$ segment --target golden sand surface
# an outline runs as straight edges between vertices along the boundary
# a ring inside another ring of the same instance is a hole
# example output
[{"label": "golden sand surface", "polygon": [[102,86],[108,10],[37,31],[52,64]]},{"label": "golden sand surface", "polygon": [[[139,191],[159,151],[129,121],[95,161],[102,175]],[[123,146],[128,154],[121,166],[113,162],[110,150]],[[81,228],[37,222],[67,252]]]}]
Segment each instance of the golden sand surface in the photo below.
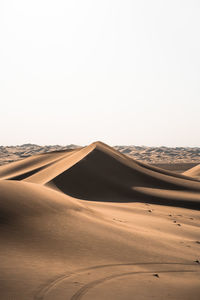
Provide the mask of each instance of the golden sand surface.
[{"label": "golden sand surface", "polygon": [[136,160],[109,146],[100,142],[95,142],[88,146],[36,154],[20,160],[2,165],[0,169],[0,299],[5,300],[67,300],[94,300],[119,300],[146,299],[200,300],[200,165],[182,173],[147,164],[140,160]]}]

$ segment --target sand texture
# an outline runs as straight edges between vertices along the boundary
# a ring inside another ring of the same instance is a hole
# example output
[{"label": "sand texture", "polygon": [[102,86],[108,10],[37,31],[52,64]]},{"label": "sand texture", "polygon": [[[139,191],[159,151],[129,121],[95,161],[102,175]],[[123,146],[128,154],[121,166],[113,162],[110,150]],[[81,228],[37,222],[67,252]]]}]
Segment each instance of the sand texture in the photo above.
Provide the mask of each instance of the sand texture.
[{"label": "sand texture", "polygon": [[33,155],[26,158],[2,165],[0,171],[0,299],[5,300],[94,300],[121,300],[146,299],[200,300],[200,167],[196,166],[182,173],[175,172],[135,160],[119,151],[100,142],[96,142],[86,147],[73,147],[63,150]]},{"label": "sand texture", "polygon": [[[162,147],[132,146],[115,146],[114,149],[136,160],[150,164],[160,164],[163,168],[172,169],[179,172],[184,171],[195,166],[195,165],[200,164],[200,147]],[[25,145],[11,146],[0,146],[0,165],[19,160],[37,154],[45,153],[55,151],[60,151],[79,148],[81,147],[73,144],[65,146],[55,145],[44,146],[40,146],[35,144],[23,144]]]}]

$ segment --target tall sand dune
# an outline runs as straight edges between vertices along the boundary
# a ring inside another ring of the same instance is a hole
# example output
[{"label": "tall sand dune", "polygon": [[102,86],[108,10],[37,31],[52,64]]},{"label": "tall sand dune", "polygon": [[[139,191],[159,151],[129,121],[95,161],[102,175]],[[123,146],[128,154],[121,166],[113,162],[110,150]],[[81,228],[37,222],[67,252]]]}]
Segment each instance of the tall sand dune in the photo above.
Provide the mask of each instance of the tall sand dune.
[{"label": "tall sand dune", "polygon": [[113,300],[152,299],[200,299],[200,183],[198,179],[164,170],[135,161],[101,142],[96,142],[86,147],[73,150],[36,155],[29,158],[0,167],[0,299],[34,300],[75,300],[108,299]]},{"label": "tall sand dune", "polygon": [[[25,179],[26,182],[45,184],[58,189],[66,194],[80,199],[102,201],[144,201],[162,204],[174,205],[198,208],[200,207],[200,197],[196,192],[200,191],[200,182],[185,176],[151,166],[136,162],[106,145],[100,142],[96,142],[85,148],[71,152],[62,158]],[[188,191],[185,194],[181,191]]]}]

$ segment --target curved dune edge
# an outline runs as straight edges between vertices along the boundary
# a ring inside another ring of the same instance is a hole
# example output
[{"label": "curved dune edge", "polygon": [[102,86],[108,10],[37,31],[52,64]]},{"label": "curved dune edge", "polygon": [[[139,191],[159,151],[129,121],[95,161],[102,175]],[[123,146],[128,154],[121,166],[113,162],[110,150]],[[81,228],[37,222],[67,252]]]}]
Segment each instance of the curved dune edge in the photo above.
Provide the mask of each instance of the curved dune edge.
[{"label": "curved dune edge", "polygon": [[200,182],[185,176],[166,171],[136,162],[113,149],[102,143],[98,142],[73,153],[69,156],[55,163],[41,171],[25,179],[26,182],[31,182],[43,184],[61,191],[66,194],[79,199],[95,201],[119,201],[123,202],[130,201],[156,203],[191,208],[200,209]]},{"label": "curved dune edge", "polygon": [[[145,289],[155,300],[161,300],[163,293],[171,292],[171,297],[186,300],[189,294],[191,299],[196,299],[200,292],[200,275],[199,252],[200,242],[199,181],[191,178],[141,164],[119,153],[103,143],[95,143],[87,147],[70,152],[52,153],[33,157],[0,169],[0,193],[0,293],[3,300],[30,300],[85,299],[90,300],[107,298],[111,300],[122,299],[123,295],[128,300],[132,299],[133,293],[140,300],[144,295],[140,293]],[[116,290],[122,284],[121,292]]]},{"label": "curved dune edge", "polygon": [[13,162],[6,165],[1,166],[0,169],[0,179],[10,179],[21,180],[26,178],[46,167],[47,167],[59,160],[63,158],[68,156],[76,150],[70,150],[66,151],[61,151],[49,153],[46,153],[32,156],[19,161]]},{"label": "curved dune edge", "polygon": [[184,172],[183,175],[195,178],[196,179],[200,180],[200,164]]},{"label": "curved dune edge", "polygon": [[101,142],[96,142],[88,146],[65,152],[54,153],[50,153],[32,157],[0,168],[0,176],[4,179],[21,180],[28,182],[47,186],[64,193],[74,198],[93,201],[118,201],[125,202],[129,201],[138,202],[145,202],[184,207],[195,209],[200,209],[200,183],[197,179],[168,171],[155,167],[140,163],[126,156],[105,144]]}]

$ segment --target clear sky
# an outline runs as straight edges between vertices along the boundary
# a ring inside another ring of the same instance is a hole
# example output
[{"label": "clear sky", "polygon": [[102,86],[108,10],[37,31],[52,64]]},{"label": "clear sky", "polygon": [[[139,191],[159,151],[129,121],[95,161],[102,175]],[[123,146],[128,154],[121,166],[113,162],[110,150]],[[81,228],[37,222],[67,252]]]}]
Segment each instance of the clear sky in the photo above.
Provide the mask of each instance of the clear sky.
[{"label": "clear sky", "polygon": [[50,144],[76,144],[85,145],[97,140],[101,140],[111,145],[121,144],[165,146],[200,146],[200,0],[100,0],[36,0],[32,1],[22,0],[0,0],[0,145],[11,145],[27,143]]}]

